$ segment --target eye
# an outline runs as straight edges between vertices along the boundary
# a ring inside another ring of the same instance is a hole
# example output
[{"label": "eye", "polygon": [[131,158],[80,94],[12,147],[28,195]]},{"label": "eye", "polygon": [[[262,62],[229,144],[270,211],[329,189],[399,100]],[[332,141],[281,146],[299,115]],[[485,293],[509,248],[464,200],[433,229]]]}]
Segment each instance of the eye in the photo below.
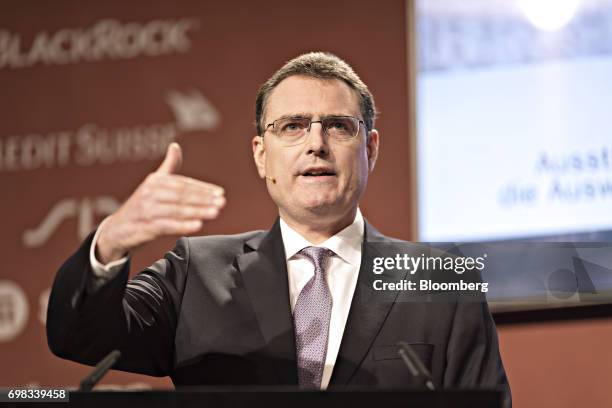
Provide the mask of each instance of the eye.
[{"label": "eye", "polygon": [[301,118],[291,118],[281,122],[279,128],[281,133],[293,133],[298,132],[308,127],[309,120]]},{"label": "eye", "polygon": [[331,121],[330,121],[328,125],[328,128],[334,130],[339,130],[344,131],[348,130],[347,120],[341,120],[335,119]]},{"label": "eye", "polygon": [[332,117],[327,119],[326,127],[327,131],[334,135],[341,136],[354,136],[357,132],[354,121],[352,119],[343,117]]},{"label": "eye", "polygon": [[299,130],[301,127],[300,123],[296,122],[288,122],[290,123],[285,123],[281,129],[281,131],[292,131]]}]

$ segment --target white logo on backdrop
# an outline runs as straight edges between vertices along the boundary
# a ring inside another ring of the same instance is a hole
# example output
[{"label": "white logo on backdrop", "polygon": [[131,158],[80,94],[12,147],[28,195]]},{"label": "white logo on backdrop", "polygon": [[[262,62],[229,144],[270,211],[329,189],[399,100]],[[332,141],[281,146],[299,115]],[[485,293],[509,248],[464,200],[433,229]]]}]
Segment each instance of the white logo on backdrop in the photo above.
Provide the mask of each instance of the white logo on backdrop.
[{"label": "white logo on backdrop", "polygon": [[177,53],[185,53],[191,49],[191,41],[188,35],[189,31],[199,28],[198,20],[191,18],[184,18],[175,20],[155,20],[144,23],[132,22],[123,23],[112,19],[101,20],[86,28],[63,28],[54,32],[41,31],[35,34],[32,42],[29,47],[24,44],[22,35],[0,28],[0,68],[26,68],[37,64],[48,65],[63,65],[81,62],[93,62],[103,60],[130,59],[142,56],[153,57]]},{"label": "white logo on backdrop", "polygon": [[100,196],[102,197],[80,199],[70,198],[63,199],[55,204],[37,227],[25,231],[22,236],[22,242],[27,247],[38,247],[46,243],[55,231],[65,220],[76,217],[78,228],[77,233],[80,240],[84,239],[93,229],[96,217],[109,215],[118,209],[119,203],[116,199],[110,196]]},{"label": "white logo on backdrop", "polygon": [[184,132],[190,132],[196,130],[210,130],[215,128],[219,124],[220,118],[219,112],[215,108],[197,89],[193,89],[187,93],[182,93],[174,91],[170,91],[166,97],[166,101],[174,113],[176,120],[176,127]]},{"label": "white logo on backdrop", "polygon": [[30,171],[60,167],[65,167],[71,164],[87,167],[100,164],[109,165],[124,162],[131,163],[146,160],[156,160],[164,157],[167,146],[179,136],[181,132],[208,131],[220,126],[221,114],[205,96],[197,89],[192,89],[186,92],[169,91],[166,96],[166,101],[174,116],[174,121],[156,124],[127,126],[109,129],[94,123],[87,123],[76,129],[39,134],[31,133],[0,138],[0,172]]},{"label": "white logo on backdrop", "polygon": [[170,91],[165,99],[172,109],[176,119],[176,124],[178,129],[185,132],[203,130],[210,130],[215,128],[220,122],[220,114],[210,102],[197,89],[193,89],[187,93],[182,93],[174,91]]},{"label": "white logo on backdrop", "polygon": [[23,290],[15,283],[9,280],[0,280],[0,342],[7,342],[12,340],[18,336],[24,329],[28,320],[29,308],[27,298]]}]

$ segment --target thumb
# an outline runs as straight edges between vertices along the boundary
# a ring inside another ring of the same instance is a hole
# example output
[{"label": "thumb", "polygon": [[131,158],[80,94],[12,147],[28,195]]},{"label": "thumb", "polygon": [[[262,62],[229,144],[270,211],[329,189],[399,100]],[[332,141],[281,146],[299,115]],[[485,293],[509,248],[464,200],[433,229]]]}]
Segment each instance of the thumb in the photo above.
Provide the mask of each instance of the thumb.
[{"label": "thumb", "polygon": [[156,171],[156,172],[168,174],[175,174],[180,169],[182,162],[182,152],[181,148],[179,144],[174,142],[168,146],[166,154],[164,160]]}]

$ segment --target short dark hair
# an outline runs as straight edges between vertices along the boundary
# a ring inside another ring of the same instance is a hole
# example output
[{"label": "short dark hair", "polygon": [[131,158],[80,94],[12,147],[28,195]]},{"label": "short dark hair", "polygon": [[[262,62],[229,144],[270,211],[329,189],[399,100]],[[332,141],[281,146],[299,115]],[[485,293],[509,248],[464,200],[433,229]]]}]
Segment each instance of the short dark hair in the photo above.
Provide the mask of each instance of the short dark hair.
[{"label": "short dark hair", "polygon": [[344,61],[335,55],[327,52],[310,52],[299,56],[289,61],[280,69],[273,74],[260,88],[257,95],[255,109],[257,134],[261,136],[265,132],[263,118],[268,96],[279,83],[290,76],[300,75],[322,79],[336,79],[344,81],[347,85],[357,92],[360,100],[360,108],[367,131],[372,130],[376,116],[376,110],[373,97],[368,88],[350,66]]}]

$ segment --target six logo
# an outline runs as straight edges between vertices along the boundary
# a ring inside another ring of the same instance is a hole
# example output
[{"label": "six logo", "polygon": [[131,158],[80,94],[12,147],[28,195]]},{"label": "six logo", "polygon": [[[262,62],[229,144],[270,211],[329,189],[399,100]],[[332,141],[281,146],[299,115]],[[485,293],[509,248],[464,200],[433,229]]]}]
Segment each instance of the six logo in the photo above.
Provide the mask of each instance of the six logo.
[{"label": "six logo", "polygon": [[105,216],[114,212],[119,206],[119,202],[114,198],[110,196],[103,196],[94,198],[84,198],[79,200],[74,198],[69,198],[61,200],[55,204],[40,224],[36,228],[26,230],[22,236],[22,242],[27,247],[38,247],[46,243],[55,230],[67,219],[76,217],[78,222],[78,236],[81,240],[87,236],[93,229],[96,216]]}]

